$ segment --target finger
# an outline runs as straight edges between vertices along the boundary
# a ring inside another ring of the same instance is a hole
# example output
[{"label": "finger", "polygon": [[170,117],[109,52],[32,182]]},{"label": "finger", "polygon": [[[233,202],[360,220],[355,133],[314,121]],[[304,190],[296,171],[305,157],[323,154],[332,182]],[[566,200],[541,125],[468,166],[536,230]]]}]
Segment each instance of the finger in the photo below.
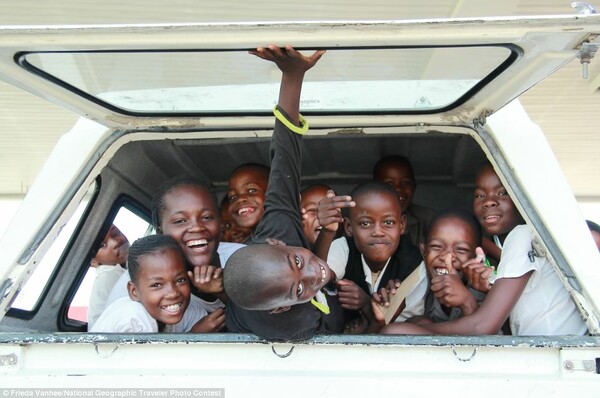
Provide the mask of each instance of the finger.
[{"label": "finger", "polygon": [[452,263],[453,262],[453,258],[452,253],[447,253],[445,260],[446,269],[448,270],[448,274],[457,274],[457,272]]}]

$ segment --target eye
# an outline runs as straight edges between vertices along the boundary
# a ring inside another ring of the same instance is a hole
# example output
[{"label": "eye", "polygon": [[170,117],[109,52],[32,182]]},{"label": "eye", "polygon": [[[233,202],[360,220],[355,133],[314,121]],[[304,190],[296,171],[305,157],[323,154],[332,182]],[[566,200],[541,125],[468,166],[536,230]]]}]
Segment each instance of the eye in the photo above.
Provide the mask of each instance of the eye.
[{"label": "eye", "polygon": [[300,297],[304,291],[304,286],[303,282],[300,282],[297,288],[297,296]]},{"label": "eye", "polygon": [[501,196],[508,196],[508,192],[506,190],[502,190],[500,191],[499,191],[498,195]]},{"label": "eye", "polygon": [[248,191],[248,193],[253,194],[257,192],[257,189],[255,188],[249,188]]},{"label": "eye", "polygon": [[384,225],[387,226],[393,226],[397,223],[393,220],[386,220],[385,222],[384,220]]},{"label": "eye", "polygon": [[184,277],[181,277],[176,280],[176,282],[179,284],[184,284],[188,282],[188,278]]},{"label": "eye", "polygon": [[186,220],[185,219],[177,218],[179,219],[175,219],[171,222],[174,224],[180,224],[185,223]]},{"label": "eye", "polygon": [[441,245],[435,244],[430,244],[429,246],[428,244],[428,249],[432,251],[438,251],[442,250],[442,249]]},{"label": "eye", "polygon": [[300,269],[302,268],[302,264],[299,256],[294,256],[294,261],[297,267]]},{"label": "eye", "polygon": [[237,200],[238,196],[234,194],[230,194],[228,197],[228,200],[231,202],[233,202]]},{"label": "eye", "polygon": [[405,188],[413,187],[414,185],[414,183],[412,181],[408,180],[401,182],[401,186]]},{"label": "eye", "polygon": [[162,287],[162,284],[157,282],[154,283],[149,286],[152,288],[158,288]]},{"label": "eye", "polygon": [[208,221],[209,222],[215,220],[216,217],[213,215],[206,215],[202,217],[202,220],[206,222]]},{"label": "eye", "polygon": [[485,198],[485,195],[484,195],[480,193],[476,193],[474,196],[475,199],[481,199]]},{"label": "eye", "polygon": [[371,226],[371,222],[367,221],[360,221],[358,224],[359,226],[363,228],[367,228]]}]

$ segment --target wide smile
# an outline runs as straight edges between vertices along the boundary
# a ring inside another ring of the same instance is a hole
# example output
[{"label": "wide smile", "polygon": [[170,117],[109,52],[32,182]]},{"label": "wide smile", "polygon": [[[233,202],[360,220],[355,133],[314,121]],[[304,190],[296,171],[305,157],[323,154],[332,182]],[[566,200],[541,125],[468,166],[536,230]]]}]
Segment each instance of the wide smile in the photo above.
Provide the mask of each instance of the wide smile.
[{"label": "wide smile", "polygon": [[159,307],[163,310],[163,311],[171,315],[176,315],[180,313],[183,307],[183,303],[181,302],[177,302],[179,303],[175,303]]},{"label": "wide smile", "polygon": [[192,250],[193,251],[205,251],[208,247],[208,243],[209,243],[207,239],[198,239],[194,240],[191,240],[186,242],[186,246],[187,248]]},{"label": "wide smile", "polygon": [[239,217],[242,217],[247,216],[253,214],[256,210],[256,208],[254,207],[249,206],[245,206],[240,208],[239,208],[236,213]]},{"label": "wide smile", "polygon": [[433,271],[436,275],[448,275],[449,273],[447,268],[443,267],[435,267],[434,266]]}]

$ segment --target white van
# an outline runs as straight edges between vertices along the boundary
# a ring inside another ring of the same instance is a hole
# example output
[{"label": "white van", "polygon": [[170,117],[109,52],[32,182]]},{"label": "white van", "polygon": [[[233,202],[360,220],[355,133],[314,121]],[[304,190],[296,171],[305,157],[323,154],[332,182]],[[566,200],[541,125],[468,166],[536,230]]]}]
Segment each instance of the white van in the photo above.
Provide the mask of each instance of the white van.
[{"label": "white van", "polygon": [[[80,114],[81,120],[61,138],[0,243],[0,303],[4,316],[0,323],[0,385],[4,396],[50,393],[54,396],[353,396],[373,394],[548,397],[587,394],[600,390],[600,257],[570,189],[545,138],[518,102],[519,95],[576,57],[592,56],[599,46],[600,15],[558,17],[360,22],[249,23],[133,26],[3,27],[0,39],[0,78]],[[482,164],[491,162],[527,223],[535,229],[540,248],[552,263],[588,326],[589,336],[425,336],[323,335],[301,343],[274,343],[246,334],[169,334],[119,335],[86,333],[86,324],[70,308],[89,266],[92,253],[122,208],[149,222],[150,199],[162,181],[185,173],[211,181],[220,198],[226,193],[228,176],[238,164],[252,162],[268,164],[268,144],[274,122],[271,110],[276,100],[280,75],[275,66],[249,55],[247,50],[275,42],[308,51],[323,47],[329,52],[306,77],[301,107],[312,128],[304,140],[303,183],[323,182],[346,194],[353,185],[370,179],[372,166],[384,155],[399,154],[412,159],[418,185],[415,202],[438,210],[449,206],[471,209],[474,175]]]}]

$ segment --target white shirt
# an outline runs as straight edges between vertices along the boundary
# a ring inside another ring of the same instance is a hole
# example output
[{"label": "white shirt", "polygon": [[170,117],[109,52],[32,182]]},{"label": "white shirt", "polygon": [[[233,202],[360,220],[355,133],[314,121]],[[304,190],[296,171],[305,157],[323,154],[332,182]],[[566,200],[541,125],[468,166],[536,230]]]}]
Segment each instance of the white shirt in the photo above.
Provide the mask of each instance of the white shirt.
[{"label": "white shirt", "polygon": [[[212,302],[205,301],[192,294],[188,308],[184,314],[183,318],[174,328],[173,333],[189,332],[195,324],[199,320],[198,316],[203,313],[202,318],[207,312],[211,313],[217,309],[226,306],[219,300]],[[106,301],[107,307],[120,298],[125,297],[129,297],[128,292],[127,285],[130,280],[129,273],[125,272],[118,280],[111,291]],[[224,267],[229,257],[237,250],[245,246],[242,244],[226,242],[222,242],[219,246],[218,251],[221,266]]]},{"label": "white shirt", "polygon": [[158,332],[158,326],[156,321],[146,310],[141,303],[132,300],[128,297],[123,297],[110,304],[100,316],[89,331],[91,332],[110,333],[154,333]]},{"label": "white shirt", "polygon": [[533,271],[521,296],[510,313],[510,324],[513,335],[584,335],[587,331],[587,327],[569,294],[547,258],[534,257],[534,262],[530,261],[528,254],[532,249],[533,231],[526,225],[519,225],[510,232],[504,242],[497,274],[496,281],[502,278],[516,278]]},{"label": "white shirt", "polygon": [[88,308],[87,319],[88,317],[88,328],[91,328],[98,318],[106,306],[107,299],[113,287],[121,275],[125,273],[125,269],[119,265],[99,265],[95,268],[96,274],[92,288]]}]

